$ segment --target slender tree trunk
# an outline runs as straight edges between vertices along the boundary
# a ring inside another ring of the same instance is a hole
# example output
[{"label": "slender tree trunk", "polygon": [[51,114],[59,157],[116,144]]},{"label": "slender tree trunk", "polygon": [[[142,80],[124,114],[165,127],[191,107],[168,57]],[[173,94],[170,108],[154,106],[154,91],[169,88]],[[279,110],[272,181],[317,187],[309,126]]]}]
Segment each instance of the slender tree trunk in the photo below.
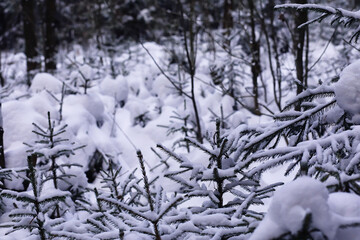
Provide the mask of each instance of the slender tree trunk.
[{"label": "slender tree trunk", "polygon": [[259,96],[258,89],[258,78],[261,72],[260,61],[260,46],[259,41],[256,37],[256,31],[255,26],[256,28],[255,17],[255,7],[253,1],[254,0],[248,0],[248,3],[250,11],[250,17],[251,23],[250,21],[251,33],[251,41],[250,39],[251,48],[252,60],[251,64],[252,80],[253,86],[252,95],[253,93],[254,106],[253,113],[257,115],[260,115],[259,103],[258,100]]},{"label": "slender tree trunk", "polygon": [[0,4],[0,49],[1,49],[5,48],[6,44],[6,42],[4,38],[4,35],[6,32],[7,19],[5,15],[5,11],[4,7]]},{"label": "slender tree trunk", "polygon": [[35,31],[35,17],[34,13],[35,5],[35,0],[22,0],[21,3],[22,7],[23,25],[23,31],[25,42],[25,53],[27,60],[27,82],[30,86],[32,76],[34,75],[34,71],[40,69],[40,65],[37,48],[37,41]]},{"label": "slender tree trunk", "polygon": [[196,60],[196,36],[194,31],[194,27],[196,19],[195,12],[195,0],[191,0],[190,7],[190,20],[189,37],[190,53],[188,47],[187,48],[186,46],[187,50],[188,61],[190,65],[191,85],[191,98],[193,105],[195,117],[197,128],[196,135],[197,139],[201,144],[202,142],[202,133],[200,120],[199,113],[196,101],[195,94],[195,82]]},{"label": "slender tree trunk", "polygon": [[2,58],[1,46],[1,42],[0,45],[0,83],[3,88],[5,84],[5,79],[3,75],[3,70],[1,62]]},{"label": "slender tree trunk", "polygon": [[[191,99],[193,106],[195,118],[196,126],[196,138],[201,144],[203,140],[202,133],[200,119],[198,107],[196,102],[195,91],[195,84],[196,62],[196,32],[194,28],[196,18],[195,13],[195,0],[190,0],[190,9],[188,26],[185,23],[185,18],[183,9],[180,0],[177,1],[179,5],[181,13],[180,17],[181,23],[184,28],[183,30],[184,40],[184,44],[187,60],[189,66],[191,82]],[[188,28],[186,30],[186,25]]]},{"label": "slender tree trunk", "polygon": [[232,12],[232,0],[224,0],[224,9],[223,24],[223,28],[227,30],[231,30],[229,29],[233,28],[233,21]]},{"label": "slender tree trunk", "polygon": [[360,0],[353,0],[351,5],[353,6],[350,6],[354,8],[354,10],[359,10],[360,6]]},{"label": "slender tree trunk", "polygon": [[[307,85],[305,75],[307,66],[304,62],[305,39],[306,35],[307,27],[299,28],[297,27],[306,22],[307,22],[308,17],[307,16],[307,12],[305,11],[296,11],[295,16],[294,42],[295,58],[296,76],[298,81],[297,88],[297,92],[296,90],[297,95],[304,91],[304,86],[306,86]],[[306,4],[308,0],[301,0],[296,2],[302,4]],[[300,110],[300,104],[295,107],[296,110]]]},{"label": "slender tree trunk", "polygon": [[278,48],[278,43],[277,32],[274,23],[275,16],[274,12],[275,2],[274,0],[269,0],[267,5],[268,11],[268,17],[267,17],[270,21],[269,25],[266,24],[265,18],[261,18],[264,33],[267,46],[270,69],[272,75],[273,81],[273,88],[274,100],[280,111],[282,110],[281,104],[282,102],[282,78],[281,67],[280,56]]},{"label": "slender tree trunk", "polygon": [[224,40],[223,47],[229,51],[231,51],[230,45],[230,41],[229,37],[231,32],[231,30],[233,27],[233,19],[231,14],[232,8],[232,4],[231,0],[224,0],[224,8],[223,23],[223,27],[222,25],[224,32],[223,30]]},{"label": "slender tree trunk", "polygon": [[51,71],[49,72],[56,70],[56,58],[55,60],[56,53],[56,45],[55,24],[56,4],[56,0],[45,0],[45,42],[44,47],[45,67],[45,71]]},{"label": "slender tree trunk", "polygon": [[4,143],[3,139],[4,131],[3,126],[2,109],[2,105],[0,101],[0,166],[3,170],[6,166],[4,151]]}]

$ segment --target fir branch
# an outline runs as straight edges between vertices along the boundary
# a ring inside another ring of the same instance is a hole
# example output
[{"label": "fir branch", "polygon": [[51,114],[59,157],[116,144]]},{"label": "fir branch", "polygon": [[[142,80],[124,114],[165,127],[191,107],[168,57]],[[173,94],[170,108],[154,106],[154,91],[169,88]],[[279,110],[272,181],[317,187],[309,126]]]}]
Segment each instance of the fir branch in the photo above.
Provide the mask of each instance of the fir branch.
[{"label": "fir branch", "polygon": [[152,222],[157,218],[152,214],[148,215],[150,214],[143,213],[139,211],[132,207],[131,207],[127,204],[121,202],[114,199],[109,198],[99,197],[99,201],[101,202],[101,201],[109,204],[112,205],[120,207],[121,209],[133,215],[141,218],[150,222]]},{"label": "fir branch", "polygon": [[177,196],[164,206],[163,205],[163,210],[160,211],[157,217],[157,218],[156,222],[160,221],[163,217],[166,214],[172,209],[176,206],[184,201],[184,198],[181,196]]},{"label": "fir branch", "polygon": [[63,238],[70,240],[92,240],[95,238],[87,236],[82,233],[77,233],[65,231],[52,231],[49,235],[53,238],[60,238],[65,239]]},{"label": "fir branch", "polygon": [[138,150],[137,153],[138,158],[142,172],[144,183],[145,185],[146,195],[148,202],[151,211],[154,211],[154,206],[152,198],[150,192],[150,186],[146,172],[143,156],[140,150]]},{"label": "fir branch", "polygon": [[320,85],[320,86],[313,89],[308,89],[299,94],[295,97],[291,99],[283,109],[283,111],[287,111],[291,109],[290,108],[301,102],[304,102],[310,100],[316,99],[322,97],[334,97],[335,95],[333,86]]},{"label": "fir branch", "polygon": [[243,214],[243,212],[247,207],[248,209],[248,207],[250,203],[253,199],[255,197],[255,193],[253,192],[251,193],[250,193],[247,197],[237,209],[235,213],[233,214],[232,218],[241,218]]},{"label": "fir branch", "polygon": [[283,4],[275,6],[276,9],[287,9],[304,10],[308,10],[321,13],[320,16],[301,25],[298,27],[301,28],[307,26],[312,23],[316,21],[321,21],[329,16],[333,16],[334,18],[331,24],[338,22],[344,24],[345,27],[348,27],[357,23],[355,31],[350,40],[350,42],[353,40],[357,41],[360,35],[360,28],[359,24],[360,20],[360,16],[359,12],[355,12],[346,10],[341,8],[335,8],[328,6],[321,5],[315,4]]},{"label": "fir branch", "polygon": [[[328,107],[336,103],[335,99],[327,103],[323,104],[321,104],[318,106],[305,112],[300,116],[293,120],[287,122],[276,128],[268,130],[263,134],[261,134],[257,136],[248,143],[245,145],[244,150],[247,151],[254,151],[254,147],[258,145],[260,145],[265,148],[262,143],[267,141],[266,145],[268,145],[271,140],[272,139],[279,134],[280,134],[286,129],[298,123],[308,119],[318,112],[323,111],[323,109]],[[251,162],[247,161],[247,165]],[[240,165],[244,165],[243,163]]]},{"label": "fir branch", "polygon": [[217,156],[216,152],[212,152],[214,151],[208,149],[205,147],[200,143],[190,138],[185,138],[184,140],[194,146],[211,156],[215,158]]},{"label": "fir branch", "polygon": [[189,161],[182,156],[178,155],[169,149],[164,146],[160,144],[158,144],[157,147],[169,155],[169,156],[173,158],[180,163],[188,162]]}]

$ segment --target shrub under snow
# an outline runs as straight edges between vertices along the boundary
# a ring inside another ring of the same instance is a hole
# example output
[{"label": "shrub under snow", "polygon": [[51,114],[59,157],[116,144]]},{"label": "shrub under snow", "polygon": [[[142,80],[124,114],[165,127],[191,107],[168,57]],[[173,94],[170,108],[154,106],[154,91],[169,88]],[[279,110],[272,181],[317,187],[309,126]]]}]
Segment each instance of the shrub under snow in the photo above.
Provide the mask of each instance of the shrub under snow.
[{"label": "shrub under snow", "polygon": [[31,84],[30,90],[35,93],[40,91],[44,90],[44,89],[54,93],[61,93],[63,83],[59,80],[50,74],[48,73],[40,73],[36,74]]},{"label": "shrub under snow", "polygon": [[277,238],[281,236],[291,236],[297,239],[305,232],[309,233],[313,230],[313,235],[318,236],[314,239],[327,239],[332,240],[353,239],[360,231],[359,227],[344,228],[344,227],[360,221],[360,197],[349,193],[333,193],[329,194],[325,185],[319,181],[308,177],[300,177],[292,182],[288,183],[276,191],[270,205],[266,216],[255,231],[249,240],[263,240]]}]

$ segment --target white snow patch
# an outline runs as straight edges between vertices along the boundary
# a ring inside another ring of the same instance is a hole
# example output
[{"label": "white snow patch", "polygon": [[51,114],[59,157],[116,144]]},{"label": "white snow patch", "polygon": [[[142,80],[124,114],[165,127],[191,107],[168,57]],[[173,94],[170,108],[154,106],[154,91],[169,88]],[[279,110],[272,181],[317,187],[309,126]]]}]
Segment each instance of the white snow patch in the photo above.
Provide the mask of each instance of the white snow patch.
[{"label": "white snow patch", "polygon": [[89,66],[90,65],[84,64],[86,65],[82,65],[79,69],[79,71],[82,77],[86,79],[83,80],[92,80],[94,77],[95,72],[94,69]]},{"label": "white snow patch", "polygon": [[360,78],[359,80],[360,72],[360,60],[357,60],[348,66],[341,72],[339,81],[335,85],[335,93],[337,102],[340,107],[346,112],[352,116],[352,119],[355,124],[360,124]]},{"label": "white snow patch", "polygon": [[102,94],[110,96],[115,98],[116,102],[124,104],[127,101],[129,89],[127,81],[123,76],[119,75],[115,80],[108,76],[101,82],[99,87]]},{"label": "white snow patch", "polygon": [[[360,197],[354,194],[341,192],[336,192],[338,193],[333,193],[329,195],[328,203],[330,208],[334,213],[344,217],[350,218],[355,217],[360,218]],[[360,235],[360,227],[351,227],[347,228],[338,228],[335,238],[336,240],[349,239],[358,239]]]},{"label": "white snow patch", "polygon": [[330,213],[328,203],[327,205],[328,192],[324,184],[323,184],[318,181],[308,177],[302,177],[281,187],[275,194],[270,205],[268,212],[264,220],[260,224],[250,239],[253,240],[260,240],[271,239],[274,237],[279,237],[281,234],[289,232],[295,234],[302,229],[304,219],[307,213],[311,213],[312,219],[312,226],[320,230],[330,239],[334,239],[336,231],[335,224]]},{"label": "white snow patch", "polygon": [[59,80],[53,76],[47,73],[39,73],[37,74],[36,74],[31,84],[30,90],[35,93],[43,90],[47,90],[54,93],[61,93],[63,83]]}]

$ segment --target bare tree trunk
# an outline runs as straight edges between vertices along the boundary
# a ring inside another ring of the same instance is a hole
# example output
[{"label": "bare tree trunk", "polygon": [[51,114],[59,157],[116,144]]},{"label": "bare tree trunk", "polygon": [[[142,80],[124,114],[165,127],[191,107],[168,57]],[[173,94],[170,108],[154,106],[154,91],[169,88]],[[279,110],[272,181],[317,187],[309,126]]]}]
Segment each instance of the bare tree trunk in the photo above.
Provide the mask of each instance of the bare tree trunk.
[{"label": "bare tree trunk", "polygon": [[[307,16],[307,12],[305,11],[296,11],[295,16],[295,18],[294,41],[293,39],[295,54],[295,58],[296,76],[298,81],[297,88],[297,95],[304,91],[304,86],[308,85],[307,84],[306,76],[305,75],[307,71],[306,68],[308,67],[304,63],[305,38],[306,36],[307,27],[299,28],[297,27],[306,22],[307,22],[308,17]],[[308,0],[301,0],[297,2],[301,4],[306,4]],[[300,110],[300,104],[295,107],[296,110]]]},{"label": "bare tree trunk", "polygon": [[[5,165],[4,146],[3,139],[4,131],[3,126],[2,109],[1,98],[0,101],[0,166],[3,170],[6,166]],[[2,87],[5,85],[5,80],[2,73],[3,72],[2,63],[1,65],[2,60],[1,43],[2,43],[0,40],[0,83]],[[0,20],[4,21],[4,22],[0,23],[1,24],[3,24],[3,27],[0,26],[0,34],[2,34],[2,30],[5,29],[5,25],[5,20],[3,16],[3,10],[0,6],[1,13],[0,11]]]},{"label": "bare tree trunk", "polygon": [[224,0],[224,9],[223,22],[223,26],[222,26],[224,30],[223,32],[224,40],[223,47],[229,51],[231,51],[230,45],[230,41],[229,37],[231,32],[231,30],[233,27],[233,19],[231,14],[232,8],[232,0]]},{"label": "bare tree trunk", "polygon": [[250,40],[252,59],[251,66],[252,78],[253,88],[252,92],[254,101],[254,106],[253,113],[257,115],[260,115],[259,103],[258,100],[259,96],[258,89],[258,78],[261,72],[260,61],[260,46],[259,41],[256,37],[256,33],[255,29],[256,25],[255,20],[255,7],[253,1],[254,0],[248,0],[249,10],[250,10],[250,14],[251,40]]},{"label": "bare tree trunk", "polygon": [[281,67],[280,56],[278,48],[278,43],[277,32],[274,23],[274,10],[275,4],[274,0],[269,0],[267,5],[268,16],[266,18],[270,20],[270,24],[266,24],[266,19],[264,13],[259,17],[262,25],[262,30],[264,34],[267,47],[269,65],[271,74],[273,79],[273,89],[274,101],[281,112],[282,108],[281,104],[282,102],[282,78]]},{"label": "bare tree trunk", "polygon": [[360,6],[360,0],[352,0],[352,5],[351,3],[352,7],[351,5],[352,8],[353,6],[354,10],[359,10]]},{"label": "bare tree trunk", "polygon": [[55,24],[56,4],[56,0],[45,0],[45,42],[44,47],[45,67],[45,71],[51,71],[49,72],[56,70],[56,61],[55,57],[56,53],[56,45]]},{"label": "bare tree trunk", "polygon": [[35,0],[22,0],[21,3],[22,7],[23,27],[23,31],[25,42],[25,53],[27,60],[27,82],[29,86],[31,83],[31,79],[33,75],[36,70],[40,69],[40,65],[37,48],[37,41],[35,31],[35,17],[34,13],[35,5]]},{"label": "bare tree trunk", "polygon": [[1,64],[2,58],[2,53],[0,48],[0,83],[3,88],[5,84],[5,79],[3,75],[2,62]]},{"label": "bare tree trunk", "polygon": [[0,101],[0,166],[3,170],[6,166],[4,151],[4,143],[3,139],[4,131],[3,126],[2,109],[2,105]]},{"label": "bare tree trunk", "polygon": [[223,24],[223,28],[227,30],[233,28],[233,18],[231,13],[232,9],[232,0],[224,0],[224,9]]},{"label": "bare tree trunk", "polygon": [[186,30],[185,17],[182,5],[180,0],[178,2],[181,12],[181,23],[184,28],[183,30],[184,40],[184,44],[188,65],[189,63],[189,70],[191,81],[191,99],[193,106],[196,125],[196,137],[199,142],[202,143],[203,139],[202,133],[199,113],[195,95],[195,84],[196,62],[196,33],[194,27],[196,18],[195,13],[195,0],[190,0],[190,9],[188,27]]}]

